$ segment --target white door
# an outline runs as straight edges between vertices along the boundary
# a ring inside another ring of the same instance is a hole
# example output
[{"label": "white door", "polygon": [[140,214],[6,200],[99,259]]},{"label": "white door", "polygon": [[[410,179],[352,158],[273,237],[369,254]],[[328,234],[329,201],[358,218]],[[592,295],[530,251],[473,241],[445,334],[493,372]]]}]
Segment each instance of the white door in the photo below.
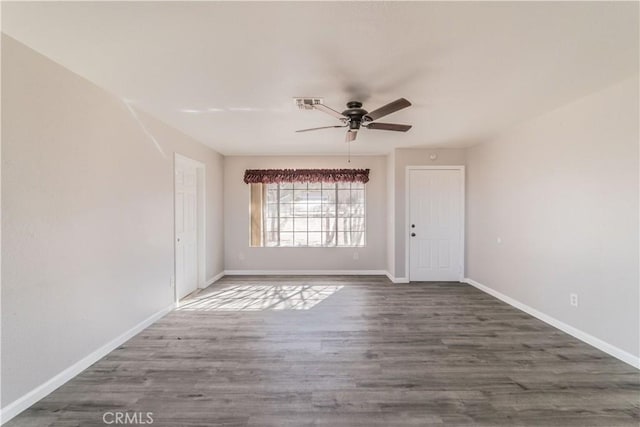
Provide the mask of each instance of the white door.
[{"label": "white door", "polygon": [[409,277],[411,281],[461,281],[463,270],[463,221],[464,173],[462,168],[453,169],[409,169],[408,175],[409,213]]},{"label": "white door", "polygon": [[198,273],[198,260],[197,223],[198,219],[197,186],[197,168],[176,158],[175,173],[175,239],[176,257],[175,261],[176,275],[176,295],[179,300],[197,289]]}]

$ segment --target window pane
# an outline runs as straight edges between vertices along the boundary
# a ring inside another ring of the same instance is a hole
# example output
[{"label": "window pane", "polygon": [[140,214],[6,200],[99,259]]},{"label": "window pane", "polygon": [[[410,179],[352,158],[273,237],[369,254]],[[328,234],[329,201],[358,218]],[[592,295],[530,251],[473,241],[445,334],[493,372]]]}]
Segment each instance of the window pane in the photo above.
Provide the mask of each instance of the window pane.
[{"label": "window pane", "polygon": [[350,189],[350,183],[348,182],[340,182],[338,183],[337,184],[337,188],[340,189]]},{"label": "window pane", "polygon": [[275,217],[279,216],[278,215],[278,204],[276,203],[272,204],[268,203],[266,207],[266,211],[265,213],[268,218]]},{"label": "window pane", "polygon": [[365,230],[365,219],[363,218],[357,218],[353,217],[355,218],[351,218],[351,231],[357,231],[361,232]]},{"label": "window pane", "polygon": [[274,217],[270,218],[265,218],[264,223],[266,231],[269,232],[273,231],[276,232],[278,231],[278,219],[277,217]]},{"label": "window pane", "polygon": [[335,204],[323,204],[322,207],[323,216],[326,217],[335,217],[336,212],[336,208]]},{"label": "window pane", "polygon": [[307,217],[308,212],[307,208],[307,204],[294,204],[294,216],[297,217]]},{"label": "window pane", "polygon": [[266,196],[267,194],[266,202],[269,203],[276,203],[278,202],[277,197],[278,197],[277,194],[278,194],[277,189],[272,189],[274,190],[268,190]]},{"label": "window pane", "polygon": [[308,207],[308,215],[311,217],[320,217],[324,214],[322,214],[323,210],[323,205],[319,203],[313,203],[309,202]]},{"label": "window pane", "polygon": [[306,232],[307,230],[307,218],[305,217],[303,218],[295,218],[294,221],[294,231],[299,232]]},{"label": "window pane", "polygon": [[363,204],[352,204],[350,209],[352,217],[353,216],[364,217],[365,215],[365,205]]},{"label": "window pane", "polygon": [[295,233],[294,236],[294,245],[297,246],[306,246],[308,241],[307,240],[307,233]]},{"label": "window pane", "polygon": [[323,231],[322,235],[323,237],[323,245],[326,246],[335,246],[337,241],[336,234],[334,230],[330,230],[332,231]]},{"label": "window pane", "polygon": [[305,190],[294,190],[293,197],[294,204],[295,203],[305,203],[306,205],[307,199],[307,191]]},{"label": "window pane", "polygon": [[349,246],[350,244],[350,233],[339,232],[338,235],[337,245],[340,246]]},{"label": "window pane", "polygon": [[321,224],[323,232],[324,231],[336,231],[336,219],[333,217],[325,217],[321,219]]},{"label": "window pane", "polygon": [[352,203],[364,203],[364,190],[352,190],[351,193],[351,199]]},{"label": "window pane", "polygon": [[355,183],[351,183],[351,189],[363,189],[365,188],[365,184],[361,182],[353,182]]},{"label": "window pane", "polygon": [[322,233],[318,232],[309,232],[308,235],[308,245],[311,246],[322,246]]},{"label": "window pane", "polygon": [[319,182],[315,183],[308,183],[308,189],[311,190],[316,189],[320,189],[321,187],[321,183]]},{"label": "window pane", "polygon": [[307,183],[301,183],[297,182],[293,184],[293,188],[296,189],[307,189],[308,185]]},{"label": "window pane", "polygon": [[320,205],[322,202],[322,193],[319,189],[318,191],[309,191],[307,192],[307,196],[308,204],[311,205]]},{"label": "window pane", "polygon": [[307,190],[309,200],[315,200],[319,201],[321,198],[322,190],[320,189],[311,189]]},{"label": "window pane", "polygon": [[335,189],[326,189],[328,190],[323,189],[322,192],[322,203],[325,204],[335,204],[336,200],[336,193]]},{"label": "window pane", "polygon": [[281,232],[280,235],[280,246],[293,246],[293,233],[291,232]]},{"label": "window pane", "polygon": [[[279,184],[281,190],[284,189],[291,189],[293,188],[293,184],[291,183],[283,183]],[[278,184],[273,184],[276,185]]]},{"label": "window pane", "polygon": [[290,203],[285,203],[287,204],[280,204],[280,216],[283,217],[289,217],[293,216],[293,207],[294,205]]},{"label": "window pane", "polygon": [[321,231],[322,219],[320,218],[309,218],[308,221],[308,230],[311,231]]},{"label": "window pane", "polygon": [[343,204],[350,203],[350,190],[340,190],[339,188],[338,193],[338,202],[339,204]]},{"label": "window pane", "polygon": [[299,190],[293,190],[293,203],[302,203],[306,204],[307,202],[307,193],[305,189],[305,191]]},{"label": "window pane", "polygon": [[338,233],[338,246],[364,246],[364,232],[346,232],[344,233]]},{"label": "window pane", "polygon": [[280,203],[292,203],[293,201],[293,190],[289,189],[281,189],[280,192]]},{"label": "window pane", "polygon": [[336,186],[336,183],[329,183],[323,182],[322,185],[322,189],[325,190],[335,190]]},{"label": "window pane", "polygon": [[285,218],[281,217],[280,220],[280,231],[293,231],[293,218]]},{"label": "window pane", "polygon": [[363,246],[364,244],[364,239],[365,233],[363,232],[352,232],[351,235],[351,241],[353,246]]},{"label": "window pane", "polygon": [[264,236],[264,244],[267,246],[276,246],[278,243],[278,229],[276,228],[271,229],[273,230],[265,231]]},{"label": "window pane", "polygon": [[339,218],[338,217],[337,224],[338,230],[342,232],[345,231],[351,231],[351,227],[350,218],[346,217],[342,218],[343,217]]},{"label": "window pane", "polygon": [[337,214],[339,218],[344,217],[348,217],[350,216],[351,206],[347,204],[339,204],[337,208],[338,209]]}]

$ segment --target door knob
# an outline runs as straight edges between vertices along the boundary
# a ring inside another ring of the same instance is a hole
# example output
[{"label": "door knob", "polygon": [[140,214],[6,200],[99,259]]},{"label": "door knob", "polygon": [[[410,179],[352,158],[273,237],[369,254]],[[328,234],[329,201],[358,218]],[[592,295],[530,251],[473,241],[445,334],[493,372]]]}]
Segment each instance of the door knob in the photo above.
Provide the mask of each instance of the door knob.
[{"label": "door knob", "polygon": [[415,224],[411,224],[411,228],[415,228]]},{"label": "door knob", "polygon": [[411,233],[411,237],[415,237],[417,235],[415,233]]},{"label": "door knob", "polygon": [[177,238],[177,242],[180,242],[180,238]]}]

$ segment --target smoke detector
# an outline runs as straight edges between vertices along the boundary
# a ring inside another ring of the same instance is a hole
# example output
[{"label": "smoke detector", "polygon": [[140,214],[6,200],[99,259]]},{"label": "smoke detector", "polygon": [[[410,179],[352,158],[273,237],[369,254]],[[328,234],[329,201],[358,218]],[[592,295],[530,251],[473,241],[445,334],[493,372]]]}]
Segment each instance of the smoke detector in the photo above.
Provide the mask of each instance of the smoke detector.
[{"label": "smoke detector", "polygon": [[298,108],[302,110],[312,110],[314,105],[323,104],[323,98],[294,98],[294,101]]}]

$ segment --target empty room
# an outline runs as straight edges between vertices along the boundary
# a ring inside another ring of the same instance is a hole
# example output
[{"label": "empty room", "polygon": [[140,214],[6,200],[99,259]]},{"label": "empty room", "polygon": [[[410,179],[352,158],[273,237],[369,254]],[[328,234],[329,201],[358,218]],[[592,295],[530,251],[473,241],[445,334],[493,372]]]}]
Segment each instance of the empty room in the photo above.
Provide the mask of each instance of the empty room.
[{"label": "empty room", "polygon": [[334,1],[1,2],[1,297],[0,424],[8,427],[138,425],[171,427],[222,426],[638,426],[640,422],[640,83],[640,2],[433,2]]}]

